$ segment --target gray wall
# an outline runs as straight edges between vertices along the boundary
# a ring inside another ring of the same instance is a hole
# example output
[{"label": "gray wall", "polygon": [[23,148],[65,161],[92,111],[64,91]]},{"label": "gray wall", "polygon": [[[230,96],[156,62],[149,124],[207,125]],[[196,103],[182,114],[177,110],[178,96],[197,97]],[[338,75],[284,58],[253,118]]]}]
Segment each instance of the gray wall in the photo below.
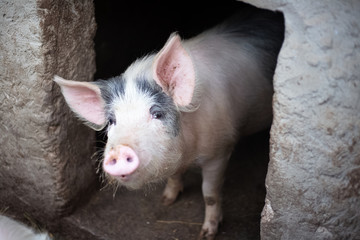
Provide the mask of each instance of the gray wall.
[{"label": "gray wall", "polygon": [[258,6],[282,11],[285,16],[286,28],[285,41],[279,57],[274,83],[275,92],[273,102],[274,119],[271,131],[270,160],[266,182],[267,194],[261,222],[261,231],[262,239],[358,239],[360,235],[360,2],[355,0],[309,1],[285,1],[281,0],[265,1],[250,1]]},{"label": "gray wall", "polygon": [[39,218],[55,218],[71,211],[73,207],[72,203],[84,193],[90,191],[96,179],[94,163],[91,159],[94,149],[94,133],[76,120],[68,110],[59,91],[52,81],[53,75],[57,74],[65,78],[86,81],[92,80],[95,69],[93,38],[96,28],[92,1],[52,1],[19,0],[15,1],[1,1],[0,6],[0,155],[0,211],[15,211]]}]

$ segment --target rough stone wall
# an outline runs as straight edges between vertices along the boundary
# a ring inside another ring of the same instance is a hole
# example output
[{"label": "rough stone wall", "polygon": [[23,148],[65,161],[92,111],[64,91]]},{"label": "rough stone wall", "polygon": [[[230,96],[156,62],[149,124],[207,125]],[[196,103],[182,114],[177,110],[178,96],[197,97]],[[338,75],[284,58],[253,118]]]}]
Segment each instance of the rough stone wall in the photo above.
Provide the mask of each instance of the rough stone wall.
[{"label": "rough stone wall", "polygon": [[94,163],[91,159],[91,155],[94,151],[95,136],[94,132],[84,126],[75,119],[66,106],[58,88],[52,81],[53,75],[57,74],[65,78],[88,81],[92,79],[95,69],[93,38],[96,28],[92,1],[21,0],[13,1],[0,1],[0,160],[0,210],[16,211],[19,215],[26,214],[42,220],[49,220],[70,212],[81,195],[91,189],[96,179]]},{"label": "rough stone wall", "polygon": [[282,11],[285,17],[286,27],[285,41],[279,56],[274,83],[275,92],[273,102],[274,119],[271,131],[270,160],[266,182],[267,194],[261,222],[261,239],[359,239],[360,233],[360,2],[355,0],[323,1],[296,1],[286,0],[263,1],[247,1],[259,7]]},{"label": "rough stone wall", "polygon": [[[271,132],[271,156],[266,183],[267,194],[261,222],[261,239],[357,239],[360,234],[360,35],[360,2],[356,0],[310,1],[272,0],[251,0],[247,1],[259,7],[282,11],[285,17],[286,29],[285,41],[280,54],[274,82],[274,120]],[[54,73],[71,80],[91,81],[95,70],[93,42],[95,31],[94,11],[92,1],[60,0],[26,0],[8,1],[2,0],[0,6],[0,210],[11,209],[43,219],[53,219],[71,211],[80,196],[89,189],[94,182],[94,162],[90,160],[93,152],[94,134],[73,117],[52,80]]]}]

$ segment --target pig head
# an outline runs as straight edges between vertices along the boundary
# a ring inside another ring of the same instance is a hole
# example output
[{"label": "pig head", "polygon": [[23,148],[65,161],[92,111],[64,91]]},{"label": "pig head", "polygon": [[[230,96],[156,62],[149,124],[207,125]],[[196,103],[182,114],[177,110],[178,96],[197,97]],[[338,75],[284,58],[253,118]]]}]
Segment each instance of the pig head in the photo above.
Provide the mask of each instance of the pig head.
[{"label": "pig head", "polygon": [[187,109],[191,106],[195,87],[195,74],[190,57],[181,45],[179,36],[173,35],[162,51],[156,56],[150,56],[140,61],[135,62],[123,75],[104,81],[100,81],[91,83],[66,80],[56,76],[54,81],[59,84],[67,103],[80,119],[84,120],[86,124],[96,130],[100,130],[106,127],[108,138],[104,153],[103,168],[108,177],[115,179],[122,185],[132,189],[140,188],[145,184],[152,183],[171,176],[187,165],[187,161],[182,161],[184,142],[180,121],[181,109]]}]

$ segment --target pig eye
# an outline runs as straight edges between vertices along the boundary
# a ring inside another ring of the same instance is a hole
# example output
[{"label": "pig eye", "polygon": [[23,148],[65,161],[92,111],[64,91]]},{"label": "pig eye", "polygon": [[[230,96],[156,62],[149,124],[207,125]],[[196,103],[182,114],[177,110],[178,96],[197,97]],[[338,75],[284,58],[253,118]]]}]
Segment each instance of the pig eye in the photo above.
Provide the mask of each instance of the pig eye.
[{"label": "pig eye", "polygon": [[109,120],[109,125],[113,125],[114,124],[115,125],[116,124],[116,120],[112,117],[110,117]]},{"label": "pig eye", "polygon": [[149,111],[150,111],[151,117],[154,119],[161,119],[165,116],[164,115],[163,111],[161,111],[160,107],[156,105],[155,105],[151,107]]},{"label": "pig eye", "polygon": [[161,119],[163,116],[161,112],[156,112],[152,114],[152,117],[155,119]]}]

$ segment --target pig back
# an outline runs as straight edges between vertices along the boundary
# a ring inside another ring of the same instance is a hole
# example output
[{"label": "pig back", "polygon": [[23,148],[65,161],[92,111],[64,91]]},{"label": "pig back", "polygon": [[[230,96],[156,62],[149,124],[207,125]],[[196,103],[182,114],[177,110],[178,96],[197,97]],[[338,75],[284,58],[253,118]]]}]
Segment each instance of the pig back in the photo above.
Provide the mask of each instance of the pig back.
[{"label": "pig back", "polygon": [[190,54],[194,64],[196,79],[196,90],[194,98],[198,106],[197,110],[184,116],[188,130],[197,135],[196,139],[204,145],[210,145],[214,148],[218,148],[221,141],[225,144],[233,143],[237,137],[251,134],[269,127],[272,120],[272,96],[273,92],[272,81],[278,53],[283,39],[283,20],[281,15],[265,10],[250,10],[254,12],[239,13],[220,25],[192,39],[187,40],[184,44]]}]

